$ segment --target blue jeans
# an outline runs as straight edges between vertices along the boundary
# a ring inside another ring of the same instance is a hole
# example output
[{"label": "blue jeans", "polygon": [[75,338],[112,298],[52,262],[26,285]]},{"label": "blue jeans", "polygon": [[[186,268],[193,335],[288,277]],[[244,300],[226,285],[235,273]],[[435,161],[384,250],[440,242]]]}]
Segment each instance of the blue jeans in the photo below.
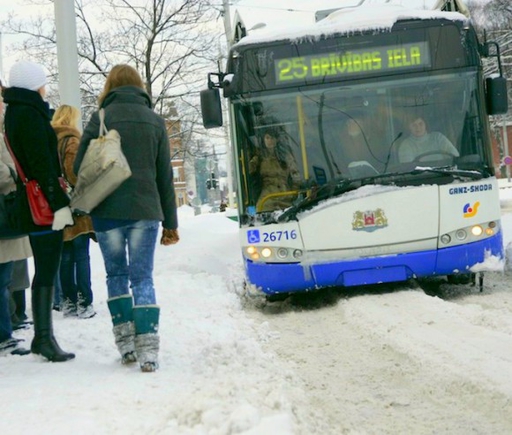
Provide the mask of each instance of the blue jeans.
[{"label": "blue jeans", "polygon": [[83,234],[70,241],[64,242],[61,260],[60,271],[60,278],[62,289],[62,294],[64,298],[69,300],[74,303],[80,302],[84,307],[93,303],[93,294],[91,288],[91,275],[89,249],[90,238],[88,234]]},{"label": "blue jeans", "polygon": [[106,280],[109,298],[128,294],[131,288],[134,300],[134,305],[145,305],[156,304],[156,300],[153,279],[154,254],[159,226],[159,221],[142,220],[106,231],[95,233],[103,256],[107,276]]},{"label": "blue jeans", "polygon": [[0,263],[0,343],[12,337],[12,328],[10,308],[9,304],[10,294],[8,288],[11,281],[13,262]]}]

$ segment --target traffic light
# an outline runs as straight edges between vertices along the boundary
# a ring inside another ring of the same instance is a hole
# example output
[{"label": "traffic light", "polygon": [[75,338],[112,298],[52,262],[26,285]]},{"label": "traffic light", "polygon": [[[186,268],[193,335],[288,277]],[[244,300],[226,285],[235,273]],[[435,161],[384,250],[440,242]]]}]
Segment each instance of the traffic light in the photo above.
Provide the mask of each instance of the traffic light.
[{"label": "traffic light", "polygon": [[206,180],[206,186],[208,190],[213,190],[218,188],[219,184],[218,179],[212,178]]}]

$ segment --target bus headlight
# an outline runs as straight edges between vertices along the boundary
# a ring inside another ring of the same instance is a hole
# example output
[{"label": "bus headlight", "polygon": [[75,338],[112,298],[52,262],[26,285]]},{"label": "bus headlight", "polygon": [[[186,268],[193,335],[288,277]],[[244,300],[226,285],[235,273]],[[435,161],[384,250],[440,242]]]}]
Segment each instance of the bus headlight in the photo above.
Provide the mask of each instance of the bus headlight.
[{"label": "bus headlight", "polygon": [[476,225],[471,228],[471,232],[474,236],[478,236],[482,235],[483,231],[483,229],[480,225]]},{"label": "bus headlight", "polygon": [[441,236],[441,242],[444,244],[449,244],[451,241],[451,237],[447,234],[445,234]]},{"label": "bus headlight", "polygon": [[500,221],[489,221],[466,227],[456,229],[451,232],[440,235],[438,241],[438,245],[443,247],[450,247],[484,240],[485,239],[499,234],[500,230]]},{"label": "bus headlight", "polygon": [[302,255],[302,251],[303,250],[283,247],[263,246],[256,246],[252,245],[244,247],[243,253],[244,257],[252,261],[256,261],[270,263],[294,263],[299,262]]},{"label": "bus headlight", "polygon": [[462,240],[466,239],[467,235],[466,231],[462,229],[461,229],[457,231],[455,235],[457,239],[462,241]]},{"label": "bus headlight", "polygon": [[252,246],[248,246],[246,249],[247,256],[252,260],[257,260],[261,257],[260,256],[256,247]]},{"label": "bus headlight", "polygon": [[485,229],[485,233],[487,236],[491,236],[495,234],[495,228],[497,227],[497,223],[494,221],[492,221],[488,223],[488,228]]}]

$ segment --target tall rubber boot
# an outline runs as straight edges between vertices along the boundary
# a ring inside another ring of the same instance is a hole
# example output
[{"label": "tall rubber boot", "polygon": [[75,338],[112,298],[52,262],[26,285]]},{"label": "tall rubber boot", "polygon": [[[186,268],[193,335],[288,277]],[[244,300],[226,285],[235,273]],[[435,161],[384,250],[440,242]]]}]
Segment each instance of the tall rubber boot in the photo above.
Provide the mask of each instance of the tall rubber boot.
[{"label": "tall rubber boot", "polygon": [[135,324],[135,346],[140,366],[142,372],[153,372],[157,370],[158,366],[159,340],[158,332],[160,307],[156,305],[142,305],[140,306],[135,306],[133,310],[133,316]]},{"label": "tall rubber boot", "polygon": [[135,363],[137,359],[134,340],[135,334],[135,329],[133,319],[133,297],[129,294],[124,295],[108,299],[107,304],[111,315],[113,326],[113,331],[117,348],[121,355],[122,361],[121,359],[122,364],[128,364]]},{"label": "tall rubber boot", "polygon": [[31,352],[38,355],[41,355],[52,362],[63,362],[75,358],[75,354],[63,351],[59,346],[53,334],[52,311],[54,287],[50,286],[38,287],[32,289],[32,305],[34,328],[34,338],[31,345]]}]

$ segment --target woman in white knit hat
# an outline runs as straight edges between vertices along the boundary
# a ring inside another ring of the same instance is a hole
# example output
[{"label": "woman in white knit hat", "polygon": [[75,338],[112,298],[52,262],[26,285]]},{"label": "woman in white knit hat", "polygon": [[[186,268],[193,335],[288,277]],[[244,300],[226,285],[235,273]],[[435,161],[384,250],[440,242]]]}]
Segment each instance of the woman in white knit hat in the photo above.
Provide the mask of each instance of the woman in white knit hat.
[{"label": "woman in white knit hat", "polygon": [[25,189],[19,179],[17,187],[20,193],[16,211],[20,229],[28,234],[34,257],[35,272],[32,284],[32,307],[35,335],[30,347],[32,353],[41,355],[53,362],[66,361],[75,357],[74,353],[67,353],[60,348],[53,334],[52,309],[55,276],[58,270],[63,243],[63,228],[67,225],[72,225],[73,221],[67,194],[61,189],[58,178],[61,174],[56,135],[50,123],[51,117],[48,103],[44,102],[46,79],[46,74],[39,64],[27,61],[19,61],[12,66],[9,77],[9,86],[4,92],[4,101],[7,105],[4,122],[6,135],[11,149],[28,179],[37,180],[54,213],[53,225],[39,226],[34,223],[29,209]]}]

